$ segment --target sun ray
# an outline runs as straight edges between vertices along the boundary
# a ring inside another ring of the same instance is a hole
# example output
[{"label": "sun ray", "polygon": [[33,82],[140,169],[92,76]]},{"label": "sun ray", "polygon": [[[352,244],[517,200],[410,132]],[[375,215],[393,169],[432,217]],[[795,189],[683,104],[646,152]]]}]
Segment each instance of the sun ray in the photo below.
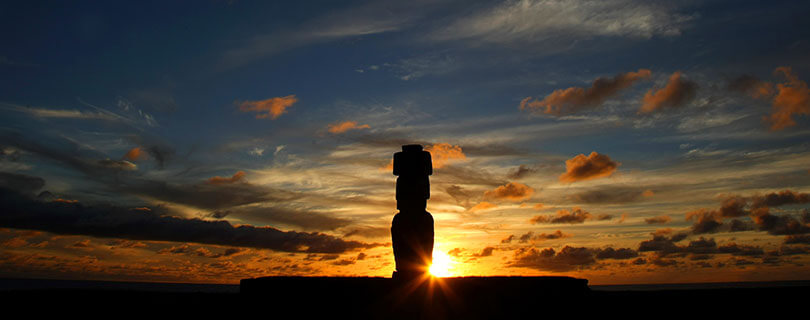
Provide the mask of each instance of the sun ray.
[{"label": "sun ray", "polygon": [[444,252],[439,250],[433,250],[433,256],[432,263],[429,269],[430,274],[436,277],[449,277],[456,276],[454,271],[456,262],[448,255]]}]

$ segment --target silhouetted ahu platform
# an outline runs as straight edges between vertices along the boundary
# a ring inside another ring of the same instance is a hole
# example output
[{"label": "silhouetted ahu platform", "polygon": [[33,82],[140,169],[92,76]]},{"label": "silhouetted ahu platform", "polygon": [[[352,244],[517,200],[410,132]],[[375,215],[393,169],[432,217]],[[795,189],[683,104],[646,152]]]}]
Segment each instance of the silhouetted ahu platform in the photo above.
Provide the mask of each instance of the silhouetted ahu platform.
[{"label": "silhouetted ahu platform", "polygon": [[361,277],[263,277],[241,280],[240,291],[245,298],[265,304],[271,303],[277,306],[311,308],[351,308],[374,318],[389,318],[391,314],[410,315],[428,310],[432,314],[478,317],[497,314],[492,312],[505,309],[514,311],[527,308],[536,308],[538,304],[561,303],[580,301],[591,296],[587,280],[568,277],[479,277],[433,278],[417,283],[405,283],[389,278]]}]

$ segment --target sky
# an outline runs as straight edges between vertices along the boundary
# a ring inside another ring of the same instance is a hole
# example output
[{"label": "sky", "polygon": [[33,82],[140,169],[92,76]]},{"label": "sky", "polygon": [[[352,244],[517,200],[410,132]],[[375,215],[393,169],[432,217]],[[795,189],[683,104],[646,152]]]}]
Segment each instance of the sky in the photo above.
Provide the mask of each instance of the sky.
[{"label": "sky", "polygon": [[0,277],[214,283],[236,283],[243,278],[278,275],[389,277],[394,269],[389,226],[396,210],[391,158],[405,144],[421,144],[432,154],[434,170],[427,210],[434,216],[436,273],[445,276],[571,276],[589,279],[591,284],[676,283],[730,281],[810,280],[810,87],[810,3],[803,1],[444,1],[140,1],[124,2],[4,1],[0,6],[0,262]]}]

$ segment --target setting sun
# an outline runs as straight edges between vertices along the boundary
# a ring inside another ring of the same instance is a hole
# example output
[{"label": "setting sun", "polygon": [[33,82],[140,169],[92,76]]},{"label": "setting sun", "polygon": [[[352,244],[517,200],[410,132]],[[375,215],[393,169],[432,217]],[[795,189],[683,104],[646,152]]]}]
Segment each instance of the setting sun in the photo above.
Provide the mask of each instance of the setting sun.
[{"label": "setting sun", "polygon": [[430,274],[436,277],[448,277],[455,276],[454,269],[455,262],[445,253],[442,251],[433,250],[433,259],[431,267],[429,269]]}]

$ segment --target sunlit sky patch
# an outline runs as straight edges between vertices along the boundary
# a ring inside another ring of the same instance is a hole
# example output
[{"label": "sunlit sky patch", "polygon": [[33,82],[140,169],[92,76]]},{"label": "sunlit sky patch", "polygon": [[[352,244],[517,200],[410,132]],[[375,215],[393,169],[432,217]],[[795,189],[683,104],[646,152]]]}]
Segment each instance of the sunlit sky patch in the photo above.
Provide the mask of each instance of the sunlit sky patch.
[{"label": "sunlit sky patch", "polygon": [[247,1],[71,3],[4,2],[0,7],[3,41],[0,58],[0,276],[233,283],[241,278],[274,275],[390,276],[394,268],[389,227],[396,208],[390,158],[403,144],[420,143],[432,153],[435,166],[428,209],[435,219],[437,276],[510,275],[567,275],[588,278],[594,284],[807,279],[810,248],[810,55],[810,5],[800,1],[524,1],[447,1],[251,2]]}]

